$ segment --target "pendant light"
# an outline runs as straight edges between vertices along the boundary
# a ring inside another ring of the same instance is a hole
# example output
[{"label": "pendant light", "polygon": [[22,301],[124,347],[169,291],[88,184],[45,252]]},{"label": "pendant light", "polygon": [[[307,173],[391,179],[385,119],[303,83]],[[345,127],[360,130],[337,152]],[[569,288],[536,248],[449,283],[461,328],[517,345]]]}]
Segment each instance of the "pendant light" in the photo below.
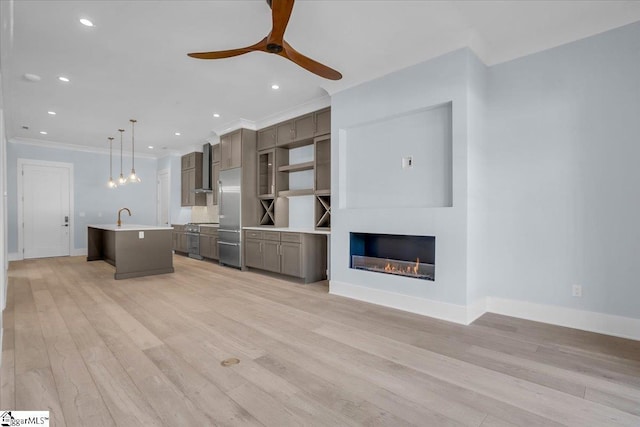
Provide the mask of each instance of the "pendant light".
[{"label": "pendant light", "polygon": [[126,178],[123,175],[123,135],[124,129],[117,129],[120,133],[120,173],[118,181],[119,185],[125,185],[127,182]]},{"label": "pendant light", "polygon": [[113,137],[108,137],[109,143],[110,156],[109,161],[110,159],[110,168],[108,186],[110,188],[116,188],[117,186],[116,182],[113,180],[112,175],[112,143],[114,139]]},{"label": "pendant light", "polygon": [[132,166],[131,173],[128,179],[128,182],[132,183],[136,183],[141,182],[141,180],[136,174],[135,169],[134,148],[134,125],[138,121],[134,119],[130,119],[131,124],[132,128]]}]

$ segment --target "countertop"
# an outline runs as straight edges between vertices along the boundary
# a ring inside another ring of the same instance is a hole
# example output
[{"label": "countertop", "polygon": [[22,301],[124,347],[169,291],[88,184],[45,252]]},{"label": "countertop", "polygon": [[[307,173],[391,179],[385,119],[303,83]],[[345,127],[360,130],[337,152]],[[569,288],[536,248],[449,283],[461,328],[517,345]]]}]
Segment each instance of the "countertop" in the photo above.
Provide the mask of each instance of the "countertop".
[{"label": "countertop", "polygon": [[330,231],[324,230],[306,229],[300,228],[278,227],[243,227],[244,230],[270,231],[283,232],[293,232],[300,233],[313,234],[330,235]]},{"label": "countertop", "polygon": [[87,225],[90,227],[110,231],[135,231],[158,230],[172,230],[172,227],[164,226],[141,225],[135,224],[125,224],[118,226],[115,224],[100,224],[96,225]]}]

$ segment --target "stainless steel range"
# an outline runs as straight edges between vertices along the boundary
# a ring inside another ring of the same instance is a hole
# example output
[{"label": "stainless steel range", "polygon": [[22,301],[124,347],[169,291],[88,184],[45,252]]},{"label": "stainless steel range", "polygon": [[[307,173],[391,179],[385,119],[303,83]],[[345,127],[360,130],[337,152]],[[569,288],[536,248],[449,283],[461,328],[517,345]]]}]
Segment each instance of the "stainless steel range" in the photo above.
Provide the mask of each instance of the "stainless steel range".
[{"label": "stainless steel range", "polygon": [[216,223],[189,223],[185,225],[185,233],[187,237],[187,252],[189,257],[200,260],[204,259],[200,254],[200,225],[207,225],[218,224]]},{"label": "stainless steel range", "polygon": [[185,226],[185,231],[187,238],[187,251],[189,257],[201,260],[204,258],[200,254],[199,236],[200,234],[200,224],[190,223]]}]

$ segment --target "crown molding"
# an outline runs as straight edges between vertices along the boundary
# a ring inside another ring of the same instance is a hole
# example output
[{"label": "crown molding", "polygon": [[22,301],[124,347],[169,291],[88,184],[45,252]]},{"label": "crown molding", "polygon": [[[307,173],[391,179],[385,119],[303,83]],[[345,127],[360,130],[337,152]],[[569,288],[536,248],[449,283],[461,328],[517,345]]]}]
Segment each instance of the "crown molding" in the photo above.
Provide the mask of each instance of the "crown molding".
[{"label": "crown molding", "polygon": [[256,129],[261,129],[290,119],[296,117],[331,106],[331,97],[327,94],[298,105],[289,109],[282,111],[266,117],[255,122]]},{"label": "crown molding", "polygon": [[[109,149],[107,148],[92,147],[73,144],[69,144],[45,140],[38,140],[20,137],[13,137],[8,139],[8,142],[13,144],[35,146],[41,148],[66,150],[80,152],[109,155]],[[135,155],[140,158],[156,159],[160,157],[160,155],[136,152]],[[123,157],[131,157],[128,152],[124,152]],[[166,152],[162,154],[166,156]]]},{"label": "crown molding", "polygon": [[321,97],[315,98],[311,100],[282,111],[270,115],[256,121],[241,118],[236,121],[226,123],[212,130],[217,135],[206,139],[208,143],[215,144],[219,143],[219,135],[223,135],[241,128],[252,130],[259,130],[278,123],[327,107],[331,106],[331,98],[328,94]]}]

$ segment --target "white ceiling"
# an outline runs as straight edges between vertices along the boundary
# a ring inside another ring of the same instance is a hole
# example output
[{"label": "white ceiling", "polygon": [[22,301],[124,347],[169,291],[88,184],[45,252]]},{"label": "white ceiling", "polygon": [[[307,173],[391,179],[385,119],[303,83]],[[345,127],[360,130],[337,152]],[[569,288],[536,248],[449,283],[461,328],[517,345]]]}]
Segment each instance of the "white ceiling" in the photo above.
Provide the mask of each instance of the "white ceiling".
[{"label": "white ceiling", "polygon": [[[46,144],[66,144],[107,148],[107,136],[118,137],[117,129],[124,126],[126,143],[130,138],[128,118],[136,118],[136,151],[161,156],[169,150],[185,151],[242,124],[249,127],[264,126],[284,115],[329,104],[327,95],[468,45],[490,66],[640,20],[640,1],[327,1],[297,0],[284,38],[301,52],[343,73],[343,79],[336,82],[323,79],[278,56],[257,52],[222,60],[206,61],[189,58],[185,53],[242,47],[259,41],[271,30],[271,12],[264,0],[235,1],[79,1],[23,1],[2,0],[2,54],[0,58],[7,137],[12,139],[38,140]],[[91,19],[96,26],[91,29],[78,23],[81,16]],[[42,77],[38,83],[23,79],[26,72]],[[57,81],[59,75],[70,77],[70,84]],[[282,87],[276,92],[269,87],[276,82]],[[217,111],[222,117],[212,118]]]}]

